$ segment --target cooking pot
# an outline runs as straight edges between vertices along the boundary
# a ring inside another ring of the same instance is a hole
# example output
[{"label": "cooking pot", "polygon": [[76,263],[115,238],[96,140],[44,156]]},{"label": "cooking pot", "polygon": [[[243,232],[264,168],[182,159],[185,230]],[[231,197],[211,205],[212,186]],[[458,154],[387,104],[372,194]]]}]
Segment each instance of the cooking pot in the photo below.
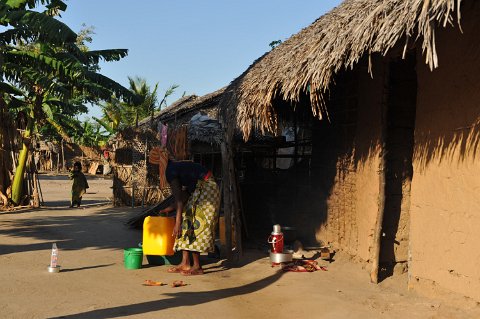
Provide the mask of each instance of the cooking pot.
[{"label": "cooking pot", "polygon": [[270,252],[270,259],[272,263],[276,263],[276,264],[288,262],[291,262],[293,257],[293,251],[291,250],[287,250],[282,253],[278,253]]}]

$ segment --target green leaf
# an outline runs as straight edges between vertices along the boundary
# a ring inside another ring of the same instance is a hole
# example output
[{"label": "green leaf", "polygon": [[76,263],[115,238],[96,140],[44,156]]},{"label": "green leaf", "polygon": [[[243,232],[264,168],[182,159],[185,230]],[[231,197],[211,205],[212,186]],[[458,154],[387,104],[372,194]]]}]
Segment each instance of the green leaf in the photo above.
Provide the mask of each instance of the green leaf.
[{"label": "green leaf", "polygon": [[4,16],[0,17],[0,23],[10,25],[16,27],[23,27],[27,28],[39,38],[43,41],[59,45],[70,42],[70,43],[74,43],[77,37],[76,33],[71,30],[66,24],[52,17],[40,12],[25,10],[13,10],[15,11],[10,11]]},{"label": "green leaf", "polygon": [[53,119],[54,117],[53,112],[49,104],[47,103],[43,103],[42,106],[42,108],[47,117],[47,119]]},{"label": "green leaf", "polygon": [[24,0],[8,0],[4,2],[12,8],[18,8],[23,6],[23,8],[28,1]]},{"label": "green leaf", "polygon": [[115,133],[115,131],[109,124],[102,120],[95,117],[92,117],[95,121],[103,127],[108,133],[113,134]]},{"label": "green leaf", "polygon": [[84,53],[85,57],[89,60],[90,63],[94,63],[96,64],[100,62],[100,60],[103,60],[107,62],[116,61],[118,61],[128,55],[128,50],[126,49],[111,49],[107,50],[96,50],[88,51]]},{"label": "green leaf", "polygon": [[23,92],[15,87],[10,85],[10,84],[4,82],[0,82],[0,92],[6,93],[14,95],[21,96],[23,95]]}]

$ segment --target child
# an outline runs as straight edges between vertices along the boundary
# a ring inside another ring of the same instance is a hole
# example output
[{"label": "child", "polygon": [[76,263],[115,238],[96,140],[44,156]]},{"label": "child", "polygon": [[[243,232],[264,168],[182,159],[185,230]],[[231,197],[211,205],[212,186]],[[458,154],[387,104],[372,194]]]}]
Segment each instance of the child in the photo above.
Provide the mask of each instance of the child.
[{"label": "child", "polygon": [[87,180],[85,176],[81,170],[82,167],[80,162],[74,162],[73,170],[70,174],[69,178],[73,180],[72,189],[72,196],[71,203],[70,207],[74,207],[74,205],[80,206],[82,198],[82,196],[86,191],[89,187]]}]

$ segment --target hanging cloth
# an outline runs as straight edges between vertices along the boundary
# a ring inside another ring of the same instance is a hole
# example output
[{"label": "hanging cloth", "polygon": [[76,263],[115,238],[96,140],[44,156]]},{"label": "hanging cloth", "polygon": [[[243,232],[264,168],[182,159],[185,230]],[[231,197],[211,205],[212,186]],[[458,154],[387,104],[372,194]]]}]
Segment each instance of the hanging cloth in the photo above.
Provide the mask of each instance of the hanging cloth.
[{"label": "hanging cloth", "polygon": [[160,134],[161,132],[161,145],[162,147],[166,147],[167,143],[168,131],[168,125],[164,125],[160,123],[161,127]]},{"label": "hanging cloth", "polygon": [[168,152],[165,148],[161,147],[154,147],[149,153],[149,162],[152,164],[158,165],[159,167],[159,180],[160,188],[162,191],[167,188],[169,187],[169,185],[167,181],[165,173],[168,162]]}]

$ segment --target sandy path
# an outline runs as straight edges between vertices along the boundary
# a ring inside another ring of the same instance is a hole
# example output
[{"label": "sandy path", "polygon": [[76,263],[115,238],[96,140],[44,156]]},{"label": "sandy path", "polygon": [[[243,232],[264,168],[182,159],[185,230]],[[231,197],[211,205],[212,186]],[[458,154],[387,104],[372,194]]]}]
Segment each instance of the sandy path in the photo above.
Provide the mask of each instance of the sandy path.
[{"label": "sandy path", "polygon": [[[102,204],[111,193],[108,180],[90,180],[90,193],[85,196],[86,209],[68,209],[69,182],[65,178],[50,178],[42,183],[45,199],[50,207],[19,213],[0,213],[0,318],[209,318],[429,318],[480,318],[478,309],[455,308],[437,300],[428,299],[407,291],[399,278],[387,280],[380,285],[369,284],[367,272],[341,255],[328,268],[328,272],[302,273],[282,273],[271,267],[266,254],[260,251],[248,251],[243,263],[230,266],[221,261],[205,258],[207,275],[190,277],[166,273],[166,266],[149,267],[144,259],[145,267],[139,270],[126,270],[123,266],[123,247],[136,247],[141,240],[141,232],[123,227],[124,220],[138,213],[139,209],[115,208]],[[47,273],[51,246],[54,241],[59,245],[62,272],[58,274]],[[169,283],[180,278],[190,285],[181,288],[141,286],[145,278]]]}]

